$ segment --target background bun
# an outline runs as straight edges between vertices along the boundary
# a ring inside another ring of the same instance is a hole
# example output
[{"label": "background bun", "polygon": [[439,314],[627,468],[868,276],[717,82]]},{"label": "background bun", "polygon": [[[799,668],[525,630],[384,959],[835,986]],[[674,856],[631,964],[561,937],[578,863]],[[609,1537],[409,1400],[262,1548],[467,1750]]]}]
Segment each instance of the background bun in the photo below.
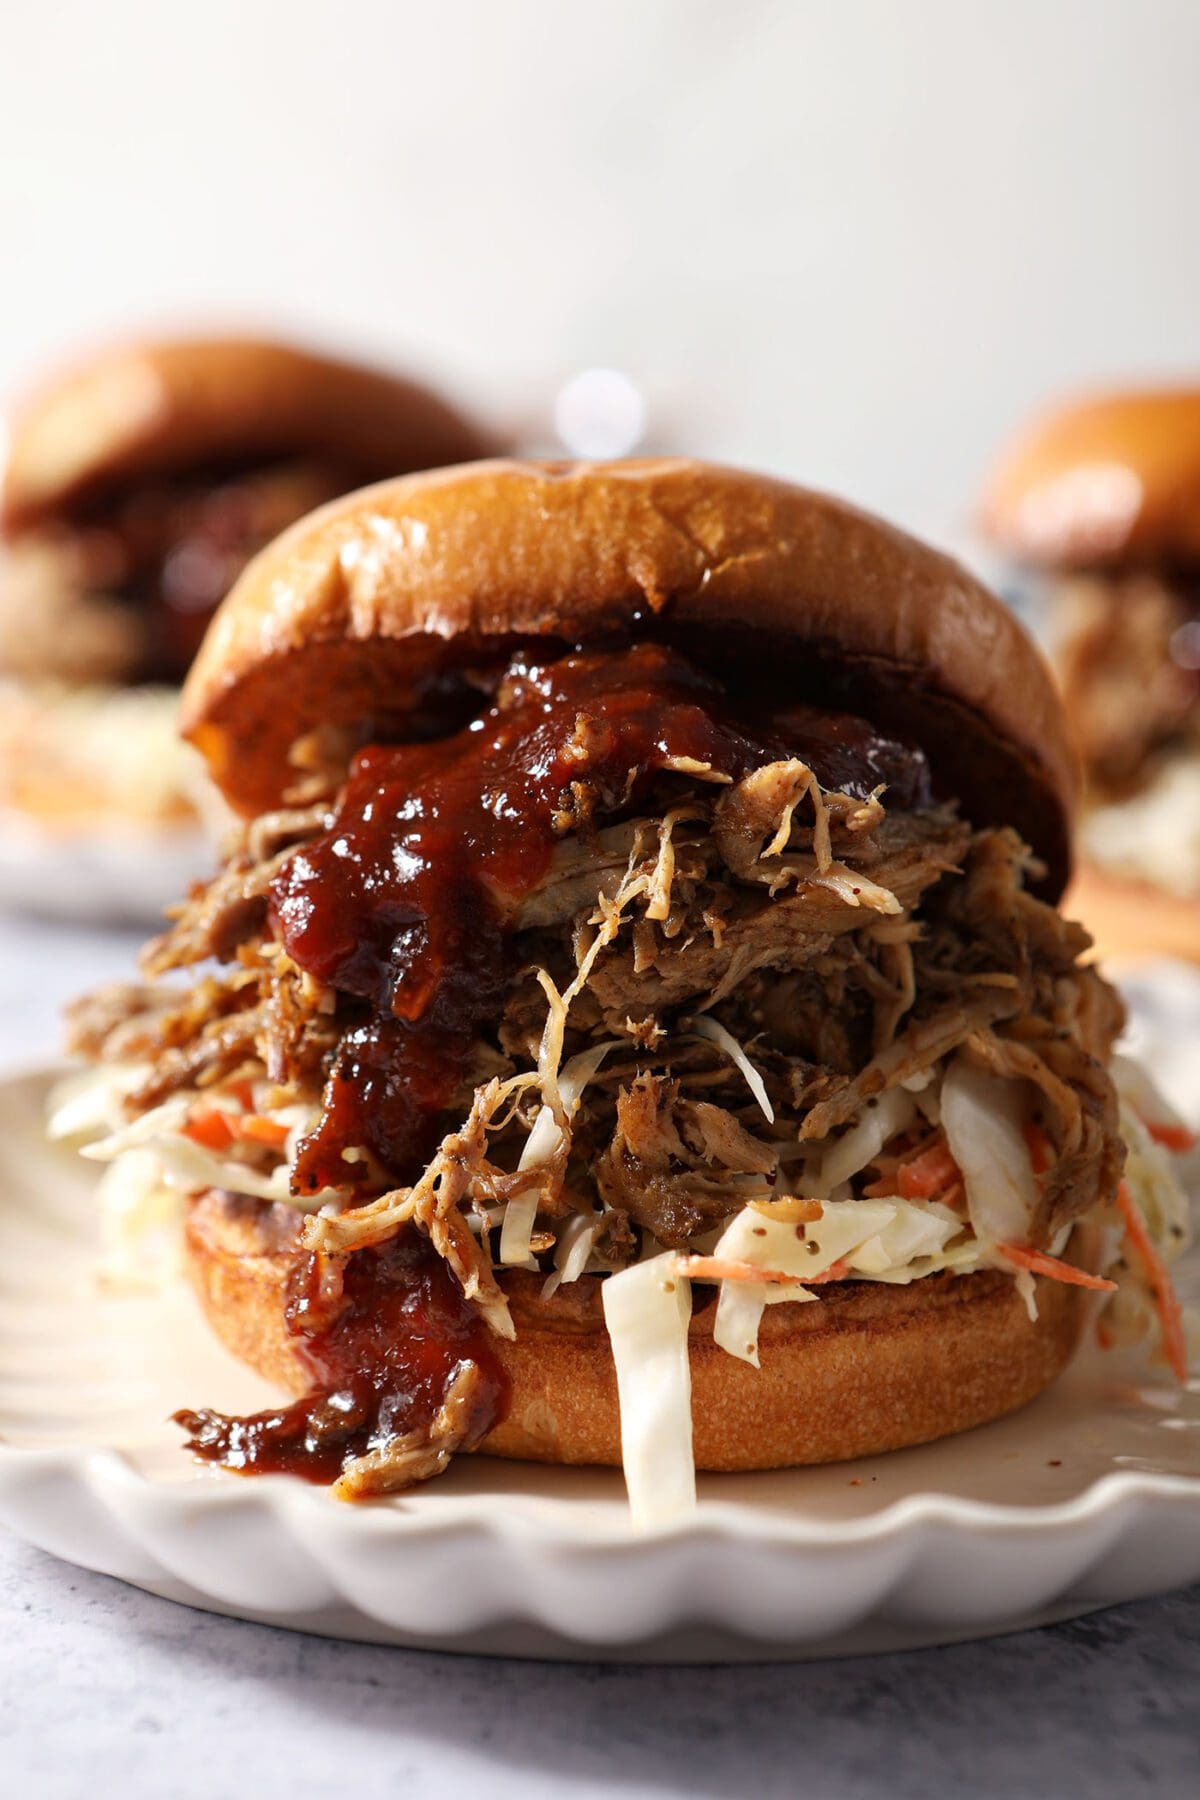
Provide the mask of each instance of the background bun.
[{"label": "background bun", "polygon": [[[1037,1280],[1038,1322],[1033,1325],[1009,1275],[988,1272],[963,1277],[927,1278],[902,1287],[862,1282],[833,1285],[815,1304],[768,1307],[760,1335],[761,1370],[735,1359],[712,1343],[710,1306],[693,1320],[690,1350],[696,1464],[699,1469],[735,1471],[839,1461],[925,1442],[996,1419],[1030,1401],[1059,1375],[1074,1352],[1086,1313],[1081,1289]],[[549,1304],[540,1300],[541,1277],[510,1273],[503,1278],[518,1332],[514,1341],[491,1340],[511,1383],[508,1415],[482,1443],[484,1453],[559,1464],[620,1464],[620,1428],[615,1375],[595,1276],[562,1288]],[[211,1326],[232,1353],[286,1392],[303,1393],[312,1383],[284,1326],[285,1287],[295,1253],[296,1218],[286,1210],[209,1193],[189,1205],[185,1242],[188,1271]]]},{"label": "background bun", "polygon": [[1139,562],[1200,563],[1200,387],[1101,395],[1051,413],[1023,435],[996,468],[984,503],[983,524],[1004,551],[1032,565],[1056,568],[1081,568]]},{"label": "background bun", "polygon": [[134,344],[106,350],[64,372],[31,395],[11,422],[1,515],[7,530],[22,529],[82,496],[141,476],[168,473],[244,457],[279,457],[307,453],[344,461],[363,480],[492,454],[497,446],[485,431],[427,388],[394,375],[281,344],[259,340],[210,338]]},{"label": "background bun", "polygon": [[945,792],[959,796],[975,822],[1014,824],[1049,865],[1049,892],[1059,894],[1067,871],[1076,772],[1058,699],[1043,658],[1000,602],[956,563],[847,504],[768,478],[681,459],[598,464],[485,463],[385,482],[320,510],[283,535],[248,567],[215,620],[185,688],[182,721],[233,807],[247,815],[275,806],[295,777],[287,759],[294,740],[324,724],[405,733],[448,675],[538,636],[560,646],[639,634],[669,640],[754,696],[772,684],[794,698],[857,711],[925,748]]}]

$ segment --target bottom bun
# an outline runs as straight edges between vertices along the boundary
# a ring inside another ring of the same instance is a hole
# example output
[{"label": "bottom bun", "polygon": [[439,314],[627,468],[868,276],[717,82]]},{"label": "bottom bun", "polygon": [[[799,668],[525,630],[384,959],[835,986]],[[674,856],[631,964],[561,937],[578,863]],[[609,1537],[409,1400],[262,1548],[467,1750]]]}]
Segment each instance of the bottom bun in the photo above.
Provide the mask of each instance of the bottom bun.
[{"label": "bottom bun", "polygon": [[1137,961],[1156,956],[1171,956],[1200,963],[1200,896],[1188,897],[1151,884],[1112,874],[1088,862],[1079,867],[1061,907],[1067,916],[1078,918],[1094,938],[1097,955],[1104,960]]},{"label": "bottom bun", "polygon": [[[993,1420],[1030,1402],[1056,1378],[1073,1355],[1087,1311],[1082,1289],[1038,1280],[1038,1320],[1032,1323],[1009,1275],[983,1272],[962,1277],[936,1276],[903,1287],[861,1282],[830,1284],[815,1303],[774,1305],[766,1311],[760,1336],[760,1370],[732,1357],[711,1341],[713,1301],[693,1317],[690,1346],[696,1466],[707,1471],[747,1471],[839,1461],[929,1441]],[[516,1328],[515,1340],[493,1342],[510,1384],[509,1412],[479,1446],[482,1453],[550,1463],[621,1465],[617,1380],[602,1314],[599,1277],[586,1277],[542,1301],[542,1278],[516,1272],[502,1277]],[[185,1235],[187,1268],[208,1319],[225,1346],[264,1377],[295,1394],[311,1385],[283,1320],[287,1279],[296,1257],[297,1215],[288,1209],[211,1192],[190,1203]]]}]

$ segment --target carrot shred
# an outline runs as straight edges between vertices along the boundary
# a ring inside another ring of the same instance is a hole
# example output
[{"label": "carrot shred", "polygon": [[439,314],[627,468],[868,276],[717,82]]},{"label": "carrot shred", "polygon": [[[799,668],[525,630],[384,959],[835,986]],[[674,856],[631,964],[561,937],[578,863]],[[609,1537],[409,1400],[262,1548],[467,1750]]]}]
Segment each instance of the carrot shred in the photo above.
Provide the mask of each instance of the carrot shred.
[{"label": "carrot shred", "polygon": [[896,1192],[905,1199],[931,1199],[945,1188],[960,1184],[962,1180],[961,1172],[944,1139],[940,1139],[916,1156],[900,1164],[896,1172]]},{"label": "carrot shred", "polygon": [[234,1134],[229,1116],[217,1108],[207,1108],[199,1107],[192,1110],[184,1126],[184,1134],[203,1147],[213,1151],[227,1150],[233,1141]]},{"label": "carrot shred", "polygon": [[755,1282],[776,1285],[810,1285],[844,1279],[849,1269],[845,1259],[841,1259],[819,1274],[801,1276],[778,1270],[763,1269],[745,1261],[698,1255],[682,1255],[676,1258],[676,1273],[681,1277],[714,1281]]},{"label": "carrot shred", "polygon": [[1031,1121],[1024,1126],[1024,1137],[1029,1153],[1034,1175],[1039,1178],[1049,1170],[1053,1159],[1051,1148],[1048,1138],[1039,1126]]},{"label": "carrot shred", "polygon": [[254,1110],[253,1083],[249,1078],[243,1078],[228,1084],[228,1091],[243,1110],[248,1113]]},{"label": "carrot shred", "polygon": [[254,1142],[278,1149],[286,1144],[290,1129],[279,1122],[264,1115],[249,1113],[234,1121],[234,1128],[239,1136]]},{"label": "carrot shred", "polygon": [[1198,1141],[1196,1134],[1183,1125],[1164,1121],[1152,1121],[1147,1119],[1142,1121],[1153,1140],[1175,1154],[1184,1154],[1195,1148]]},{"label": "carrot shred", "polygon": [[1115,1291],[1117,1284],[1112,1280],[1088,1273],[1060,1259],[1026,1247],[1010,1244],[1000,1244],[995,1247],[1004,1258],[1019,1268],[1068,1284],[1105,1292]]},{"label": "carrot shred", "polygon": [[843,1258],[838,1260],[819,1275],[804,1277],[800,1278],[809,1285],[825,1282],[835,1282],[849,1278],[850,1273],[848,1260]]},{"label": "carrot shred", "polygon": [[213,1151],[225,1151],[239,1138],[275,1149],[283,1149],[289,1134],[288,1127],[267,1116],[250,1112],[239,1114],[227,1112],[217,1107],[200,1105],[192,1109],[184,1128],[185,1136]]},{"label": "carrot shred", "polygon": [[1141,1262],[1153,1294],[1160,1325],[1163,1353],[1169,1367],[1182,1384],[1187,1378],[1187,1348],[1182,1307],[1177,1296],[1165,1261],[1150,1237],[1141,1213],[1126,1183],[1121,1182],[1117,1198],[1129,1247]]},{"label": "carrot shred", "polygon": [[944,1137],[940,1133],[931,1138],[926,1138],[922,1148],[913,1152],[877,1159],[882,1172],[876,1180],[861,1190],[865,1198],[888,1198],[897,1196],[908,1199],[923,1199],[942,1198],[942,1189],[961,1188],[961,1173],[949,1150]]}]

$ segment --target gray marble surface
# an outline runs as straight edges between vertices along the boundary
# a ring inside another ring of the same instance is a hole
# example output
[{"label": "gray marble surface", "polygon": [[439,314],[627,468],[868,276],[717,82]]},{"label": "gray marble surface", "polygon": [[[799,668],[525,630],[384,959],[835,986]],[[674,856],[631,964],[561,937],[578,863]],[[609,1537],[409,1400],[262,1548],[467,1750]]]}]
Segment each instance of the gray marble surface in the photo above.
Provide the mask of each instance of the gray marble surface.
[{"label": "gray marble surface", "polygon": [[[831,1663],[724,1669],[517,1664],[340,1644],[201,1614],[65,1565],[0,1535],[0,1795],[71,1796],[120,1788],[126,1796],[324,1795],[489,1796],[762,1796],[805,1794],[863,1800],[943,1796],[1187,1796],[1200,1792],[1200,1589],[1107,1612],[1051,1629],[950,1649]],[[136,939],[0,921],[0,1067],[54,1052],[59,1004],[86,983],[127,971]]]},{"label": "gray marble surface", "polygon": [[1200,1786],[1200,1590],[982,1644],[824,1664],[672,1669],[508,1663],[337,1643],[214,1617],[156,1599],[0,1538],[0,1792],[55,1797],[119,1791],[131,1800],[168,1794],[182,1800],[239,1794],[434,1797],[703,1796],[718,1800],[805,1794],[843,1800],[1086,1796],[1192,1798]]}]

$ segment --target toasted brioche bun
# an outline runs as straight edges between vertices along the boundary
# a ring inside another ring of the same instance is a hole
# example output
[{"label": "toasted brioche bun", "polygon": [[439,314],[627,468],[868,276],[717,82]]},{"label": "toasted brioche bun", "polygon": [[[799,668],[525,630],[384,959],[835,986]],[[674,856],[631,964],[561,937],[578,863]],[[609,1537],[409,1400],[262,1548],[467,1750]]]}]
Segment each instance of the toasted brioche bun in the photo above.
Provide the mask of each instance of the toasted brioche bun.
[{"label": "toasted brioche bun", "polygon": [[1104,871],[1091,862],[1082,862],[1077,868],[1064,904],[1071,917],[1078,918],[1093,937],[1096,955],[1102,960],[1129,963],[1165,956],[1200,963],[1200,895],[1191,897]]},{"label": "toasted brioche bun", "polygon": [[1006,609],[958,564],[847,504],[767,478],[682,459],[589,465],[486,463],[389,481],[321,509],[283,535],[248,567],[213,624],[185,688],[181,721],[234,809],[248,816],[275,806],[296,778],[288,757],[294,742],[319,726],[382,727],[398,736],[439,678],[535,637],[561,646],[636,634],[671,641],[753,695],[767,678],[785,681],[791,697],[854,711],[924,747],[944,791],[959,797],[976,824],[1013,824],[1047,863],[1049,893],[1060,893],[1067,873],[1076,770],[1057,696],[1044,660]]},{"label": "toasted brioche bun", "polygon": [[343,461],[362,480],[491,454],[497,446],[487,433],[426,387],[387,373],[282,344],[249,339],[200,338],[138,343],[107,349],[32,392],[11,422],[0,519],[9,532],[35,524],[84,496],[146,476],[170,474],[234,459],[312,454]]},{"label": "toasted brioche bun", "polygon": [[[690,1343],[695,1460],[700,1470],[745,1471],[838,1461],[926,1442],[991,1421],[1031,1401],[1061,1373],[1074,1351],[1086,1315],[1081,1289],[1038,1280],[1038,1321],[1032,1323],[1009,1275],[987,1272],[961,1277],[933,1277],[900,1287],[862,1282],[831,1284],[815,1303],[771,1306],[760,1330],[761,1370],[735,1359],[712,1342],[712,1305],[693,1319]],[[509,1383],[509,1411],[478,1447],[487,1454],[560,1464],[620,1465],[620,1424],[615,1373],[600,1298],[601,1278],[585,1277],[544,1302],[541,1278],[514,1271],[502,1277],[516,1328],[515,1340],[491,1342]],[[215,1334],[234,1355],[284,1391],[303,1394],[312,1384],[283,1321],[288,1277],[296,1258],[297,1216],[288,1209],[209,1192],[190,1202],[185,1231],[185,1266]]]},{"label": "toasted brioche bun", "polygon": [[1188,566],[1200,563],[1200,387],[1104,394],[1050,413],[1020,437],[995,468],[982,509],[984,527],[1006,552],[1034,566],[1059,569],[1095,567],[1149,562]]}]

